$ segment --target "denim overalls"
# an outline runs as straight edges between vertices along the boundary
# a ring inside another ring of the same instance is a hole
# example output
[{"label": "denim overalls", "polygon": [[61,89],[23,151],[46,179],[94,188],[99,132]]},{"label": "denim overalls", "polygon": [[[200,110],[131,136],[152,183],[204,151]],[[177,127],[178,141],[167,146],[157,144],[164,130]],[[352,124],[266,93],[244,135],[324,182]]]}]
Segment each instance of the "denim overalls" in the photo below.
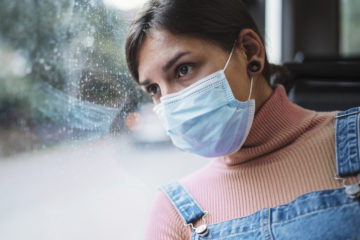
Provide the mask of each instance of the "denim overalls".
[{"label": "denim overalls", "polygon": [[[337,114],[335,126],[336,146],[337,178],[343,180],[344,188],[326,190],[308,193],[300,196],[290,203],[270,208],[266,208],[248,216],[214,224],[206,225],[206,216],[207,212],[202,210],[199,205],[183,186],[176,182],[163,186],[162,188],[183,219],[185,223],[193,228],[191,239],[220,239],[224,240],[247,239],[343,239],[360,239],[360,184],[347,185],[345,177],[358,174],[358,178],[360,183],[360,122],[359,124],[360,113],[360,106]],[[192,224],[201,219],[203,223],[196,227]]]}]

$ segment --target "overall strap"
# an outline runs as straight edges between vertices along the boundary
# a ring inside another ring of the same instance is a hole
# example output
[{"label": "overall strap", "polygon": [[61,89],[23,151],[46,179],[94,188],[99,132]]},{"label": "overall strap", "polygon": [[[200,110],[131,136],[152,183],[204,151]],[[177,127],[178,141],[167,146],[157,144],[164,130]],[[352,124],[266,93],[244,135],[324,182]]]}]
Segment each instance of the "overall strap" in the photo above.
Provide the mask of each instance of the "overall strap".
[{"label": "overall strap", "polygon": [[190,224],[202,218],[205,214],[205,213],[191,195],[187,191],[179,182],[172,182],[174,183],[167,184],[162,186],[162,190],[163,190],[184,220],[186,224]]},{"label": "overall strap", "polygon": [[349,176],[354,175],[360,172],[360,146],[359,125],[360,107],[356,107],[340,113],[336,114],[335,133],[335,138],[337,170],[337,175],[341,177]]}]

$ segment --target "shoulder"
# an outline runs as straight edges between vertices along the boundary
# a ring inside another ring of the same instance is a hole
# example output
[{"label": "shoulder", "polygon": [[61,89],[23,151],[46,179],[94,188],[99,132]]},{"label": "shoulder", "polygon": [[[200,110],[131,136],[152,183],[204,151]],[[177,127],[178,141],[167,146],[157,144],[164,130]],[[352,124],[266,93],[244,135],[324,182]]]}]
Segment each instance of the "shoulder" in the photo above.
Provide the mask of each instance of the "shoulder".
[{"label": "shoulder", "polygon": [[314,138],[314,137],[319,140],[327,140],[333,142],[335,138],[335,128],[334,128],[336,121],[335,117],[338,112],[339,111],[334,111],[330,112],[313,112],[315,113],[312,118],[307,130],[304,133],[302,137],[306,138],[311,137],[309,138]]},{"label": "shoulder", "polygon": [[189,228],[185,227],[182,219],[175,208],[170,201],[164,192],[159,190],[157,194],[151,210],[146,231],[146,240],[167,240],[172,239],[177,240],[190,239],[191,232]]},{"label": "shoulder", "polygon": [[335,123],[335,117],[338,112],[339,114],[339,111],[332,111],[330,112],[316,112],[315,116],[314,116],[313,120],[312,120],[315,125],[324,126],[329,126],[333,127]]}]

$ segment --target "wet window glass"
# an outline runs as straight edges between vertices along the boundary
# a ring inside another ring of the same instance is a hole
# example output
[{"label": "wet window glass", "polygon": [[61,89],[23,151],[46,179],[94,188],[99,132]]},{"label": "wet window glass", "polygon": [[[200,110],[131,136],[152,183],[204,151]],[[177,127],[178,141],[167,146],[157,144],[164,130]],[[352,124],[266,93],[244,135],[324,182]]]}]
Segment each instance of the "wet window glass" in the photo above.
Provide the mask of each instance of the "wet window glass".
[{"label": "wet window glass", "polygon": [[124,42],[131,19],[142,1],[104,0],[13,0],[0,2],[0,213],[0,239],[143,239],[147,215],[159,184],[185,175],[206,164],[207,160],[177,150],[171,144],[152,109],[151,99],[133,83],[127,70],[124,54]]}]

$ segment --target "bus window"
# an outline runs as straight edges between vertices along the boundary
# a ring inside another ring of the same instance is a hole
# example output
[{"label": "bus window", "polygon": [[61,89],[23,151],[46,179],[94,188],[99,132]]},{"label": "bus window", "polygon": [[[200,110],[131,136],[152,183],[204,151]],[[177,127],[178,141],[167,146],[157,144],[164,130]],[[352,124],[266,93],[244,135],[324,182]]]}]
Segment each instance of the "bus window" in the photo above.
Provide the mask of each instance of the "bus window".
[{"label": "bus window", "polygon": [[360,1],[351,0],[341,0],[340,3],[340,53],[344,56],[360,56]]}]

